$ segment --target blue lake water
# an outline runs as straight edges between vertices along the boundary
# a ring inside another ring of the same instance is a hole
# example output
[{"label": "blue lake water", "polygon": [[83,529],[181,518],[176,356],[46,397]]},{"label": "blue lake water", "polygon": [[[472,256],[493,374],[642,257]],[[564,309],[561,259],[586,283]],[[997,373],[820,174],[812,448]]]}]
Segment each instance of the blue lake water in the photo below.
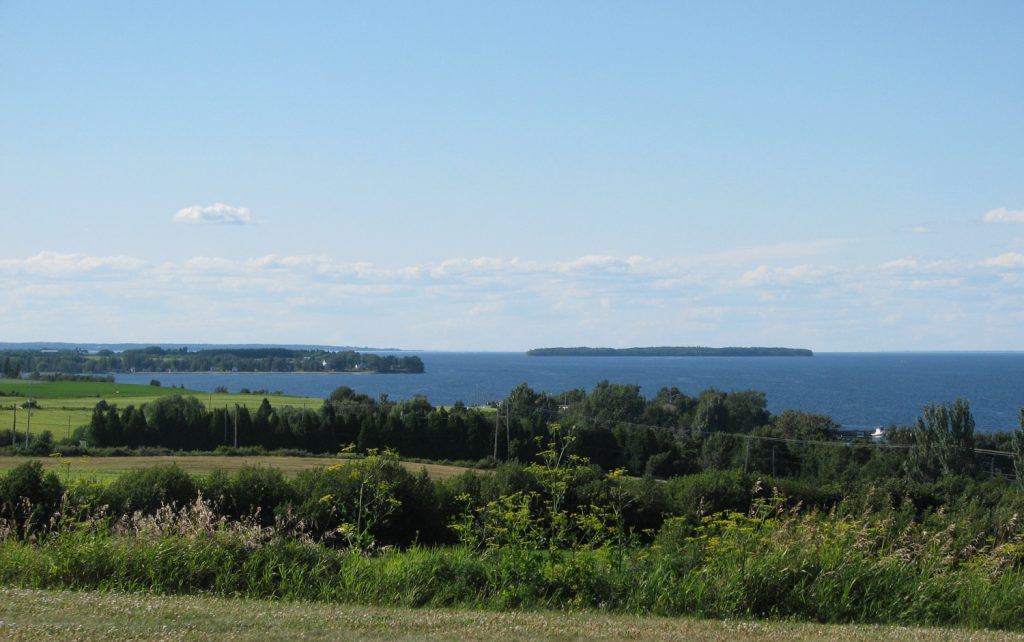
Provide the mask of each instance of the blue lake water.
[{"label": "blue lake water", "polygon": [[644,394],[651,397],[661,386],[675,386],[691,396],[712,387],[728,391],[755,389],[766,393],[771,412],[796,409],[828,414],[848,428],[911,423],[925,405],[963,398],[969,400],[979,430],[1010,430],[1018,427],[1018,411],[1024,404],[1024,353],[820,353],[808,358],[794,357],[527,357],[524,353],[404,352],[422,357],[426,373],[411,375],[199,373],[118,374],[116,381],[145,384],[155,377],[165,386],[174,385],[207,392],[224,385],[232,393],[244,388],[282,391],[288,394],[324,398],[342,384],[375,397],[382,392],[397,400],[424,394],[433,404],[451,404],[458,400],[473,405],[504,398],[513,387],[524,382],[536,390],[553,393],[575,388],[591,389],[601,380],[640,385]]}]

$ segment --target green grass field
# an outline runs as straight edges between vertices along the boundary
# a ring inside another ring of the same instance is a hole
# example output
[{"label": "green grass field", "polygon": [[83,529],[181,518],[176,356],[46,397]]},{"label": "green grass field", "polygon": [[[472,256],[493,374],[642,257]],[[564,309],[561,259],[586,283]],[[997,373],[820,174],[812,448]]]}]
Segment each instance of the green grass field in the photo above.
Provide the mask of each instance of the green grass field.
[{"label": "green grass field", "polygon": [[665,641],[671,640],[750,641],[788,640],[792,641],[843,640],[849,642],[888,640],[927,641],[999,641],[1024,639],[1020,634],[949,629],[768,622],[705,620],[582,613],[540,612],[499,612],[431,609],[410,609],[226,599],[212,597],[0,589],[0,638],[13,641],[130,640],[220,640],[266,642],[278,640],[503,640],[507,642],[545,640],[620,640]]},{"label": "green grass field", "polygon": [[[28,427],[34,435],[48,429],[57,440],[68,437],[76,427],[88,424],[94,407],[101,400],[123,407],[130,404],[138,406],[163,396],[178,394],[197,397],[207,408],[232,407],[237,403],[255,412],[265,397],[275,407],[289,406],[317,408],[323,403],[322,399],[280,395],[260,395],[216,393],[143,385],[97,382],[46,382],[0,378],[0,429],[10,429],[16,426],[21,435]],[[35,400],[40,407],[30,412],[19,407],[29,399]]]},{"label": "green grass field", "polygon": [[[293,477],[303,470],[346,462],[347,458],[331,457],[177,455],[165,456],[89,457],[38,457],[0,456],[0,474],[31,460],[40,461],[45,469],[55,472],[62,481],[69,482],[86,479],[107,483],[129,471],[164,464],[173,464],[192,475],[205,476],[217,470],[232,473],[245,466],[264,466],[278,469],[287,477]],[[468,469],[449,465],[409,462],[400,463],[415,474],[424,468],[432,479],[440,480],[461,474]]]}]

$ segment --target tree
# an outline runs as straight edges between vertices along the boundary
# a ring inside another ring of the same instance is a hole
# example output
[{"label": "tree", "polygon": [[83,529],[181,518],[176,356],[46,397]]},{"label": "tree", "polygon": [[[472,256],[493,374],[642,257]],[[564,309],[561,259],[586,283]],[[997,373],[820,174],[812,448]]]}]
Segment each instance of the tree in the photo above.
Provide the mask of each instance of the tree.
[{"label": "tree", "polygon": [[974,463],[974,432],[975,424],[967,400],[957,400],[950,405],[925,405],[922,417],[917,418],[913,434],[913,441],[906,463],[906,471],[911,477],[923,481],[933,481],[942,476],[971,473]]},{"label": "tree", "polygon": [[606,427],[618,422],[638,423],[642,418],[647,403],[640,392],[640,386],[633,384],[616,384],[603,380],[597,384],[592,392],[586,400],[586,417],[601,426]]},{"label": "tree", "polygon": [[10,356],[5,356],[2,376],[5,378],[15,379],[20,377],[20,365],[16,362],[12,362]]},{"label": "tree", "polygon": [[694,412],[692,431],[695,437],[708,434],[727,430],[729,423],[728,408],[726,404],[726,393],[713,389],[708,389],[700,393]]}]

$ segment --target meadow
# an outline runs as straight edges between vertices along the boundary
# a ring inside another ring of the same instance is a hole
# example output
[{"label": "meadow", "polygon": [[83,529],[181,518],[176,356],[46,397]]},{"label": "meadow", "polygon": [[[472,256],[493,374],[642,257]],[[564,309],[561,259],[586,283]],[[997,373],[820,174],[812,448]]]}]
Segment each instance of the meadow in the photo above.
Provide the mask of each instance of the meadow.
[{"label": "meadow", "polygon": [[[40,461],[44,470],[54,472],[62,482],[95,481],[101,483],[108,483],[131,471],[146,469],[155,466],[172,465],[193,476],[205,477],[217,472],[231,474],[245,468],[271,468],[282,473],[285,478],[293,478],[300,472],[333,465],[346,461],[346,456],[284,456],[276,455],[230,456],[180,453],[173,455],[88,457],[46,457],[0,456],[0,473],[5,473],[28,461]],[[464,473],[468,469],[458,466],[425,462],[401,461],[402,465],[414,474],[424,469],[431,479],[442,480]]]},{"label": "meadow", "polygon": [[[318,408],[324,400],[279,394],[210,393],[170,387],[102,382],[62,381],[53,382],[18,379],[0,379],[0,429],[16,428],[23,437],[27,428],[34,434],[49,430],[56,440],[69,439],[76,428],[88,425],[96,405],[100,400],[123,407],[130,404],[138,407],[162,397],[177,395],[195,396],[209,408],[234,408],[237,403],[254,413],[265,398],[276,407]],[[26,409],[21,406],[32,399],[36,402],[37,408]]]}]

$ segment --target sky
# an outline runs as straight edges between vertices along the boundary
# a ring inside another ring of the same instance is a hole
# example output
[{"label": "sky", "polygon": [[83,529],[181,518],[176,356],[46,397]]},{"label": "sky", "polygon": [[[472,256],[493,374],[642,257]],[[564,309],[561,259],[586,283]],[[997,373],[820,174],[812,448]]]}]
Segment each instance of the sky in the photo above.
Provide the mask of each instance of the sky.
[{"label": "sky", "polygon": [[441,350],[515,350],[548,346],[789,346],[825,351],[1024,350],[1024,3],[1016,2],[367,2],[0,2],[0,341],[330,344]]}]

